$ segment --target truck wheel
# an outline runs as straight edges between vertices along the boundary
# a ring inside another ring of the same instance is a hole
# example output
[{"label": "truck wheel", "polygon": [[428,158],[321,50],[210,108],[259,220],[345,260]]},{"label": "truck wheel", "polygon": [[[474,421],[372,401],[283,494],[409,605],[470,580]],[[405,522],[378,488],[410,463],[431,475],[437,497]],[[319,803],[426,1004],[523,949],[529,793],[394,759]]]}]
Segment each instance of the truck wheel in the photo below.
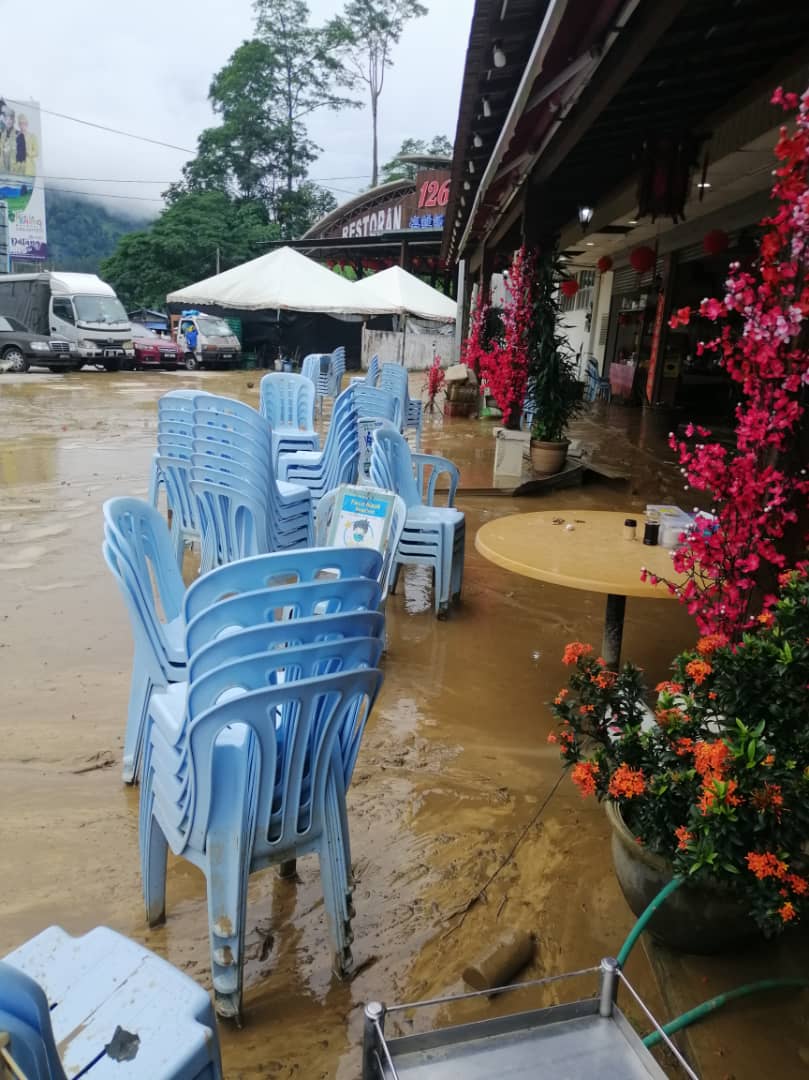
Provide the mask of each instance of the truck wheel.
[{"label": "truck wheel", "polygon": [[122,363],[121,360],[108,360],[103,365],[104,369],[108,372],[117,372],[121,370]]},{"label": "truck wheel", "polygon": [[187,353],[185,356],[185,368],[189,371],[194,371],[199,369],[199,363],[194,353]]},{"label": "truck wheel", "polygon": [[23,373],[28,371],[29,367],[29,362],[19,348],[13,346],[6,349],[3,353],[3,360],[8,364],[11,371],[17,373]]}]

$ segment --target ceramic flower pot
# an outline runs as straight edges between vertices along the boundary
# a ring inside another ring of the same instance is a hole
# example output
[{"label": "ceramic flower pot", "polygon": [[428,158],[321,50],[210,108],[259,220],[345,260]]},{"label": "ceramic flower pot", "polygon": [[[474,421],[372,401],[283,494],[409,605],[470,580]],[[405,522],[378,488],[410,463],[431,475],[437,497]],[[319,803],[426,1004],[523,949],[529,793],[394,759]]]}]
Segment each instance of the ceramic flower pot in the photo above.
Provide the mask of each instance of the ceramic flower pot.
[{"label": "ceramic flower pot", "polygon": [[532,439],[530,445],[530,453],[532,465],[535,472],[548,475],[560,472],[565,464],[570,440],[563,440],[556,442],[548,442]]},{"label": "ceramic flower pot", "polygon": [[[648,924],[647,930],[659,942],[681,952],[701,954],[717,953],[736,947],[739,943],[760,933],[743,904],[725,888],[684,884],[667,899]],[[655,896],[673,878],[673,868],[667,860],[646,850],[636,839],[626,824],[617,805],[607,800],[605,807],[612,829],[611,848],[615,872],[626,901],[634,914],[638,917]]]}]

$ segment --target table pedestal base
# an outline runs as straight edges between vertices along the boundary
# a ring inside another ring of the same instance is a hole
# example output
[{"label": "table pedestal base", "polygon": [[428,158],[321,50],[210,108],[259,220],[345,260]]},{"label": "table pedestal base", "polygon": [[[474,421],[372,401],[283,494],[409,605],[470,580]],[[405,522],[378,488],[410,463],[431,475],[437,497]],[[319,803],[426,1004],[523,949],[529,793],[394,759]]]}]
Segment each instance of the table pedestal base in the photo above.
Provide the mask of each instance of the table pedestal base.
[{"label": "table pedestal base", "polygon": [[606,603],[605,622],[601,653],[608,669],[616,671],[619,669],[626,601],[626,596],[608,594]]}]

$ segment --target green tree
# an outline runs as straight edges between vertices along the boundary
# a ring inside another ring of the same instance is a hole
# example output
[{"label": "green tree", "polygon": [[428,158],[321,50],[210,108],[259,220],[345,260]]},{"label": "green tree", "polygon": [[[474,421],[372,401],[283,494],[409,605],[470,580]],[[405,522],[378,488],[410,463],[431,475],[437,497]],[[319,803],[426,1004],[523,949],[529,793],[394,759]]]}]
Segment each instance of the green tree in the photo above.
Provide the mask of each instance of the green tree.
[{"label": "green tree", "polygon": [[399,150],[392,160],[381,166],[381,182],[386,183],[396,180],[407,179],[414,180],[418,171],[419,166],[398,160],[400,157],[419,155],[452,158],[453,152],[453,145],[449,138],[443,135],[436,135],[429,143],[425,140],[412,138],[404,139]]},{"label": "green tree", "polygon": [[310,26],[308,6],[301,0],[256,0],[256,36],[238,47],[226,65],[213,77],[208,96],[221,124],[205,130],[199,138],[197,156],[184,167],[182,181],[168,191],[170,200],[187,191],[222,191],[235,198],[259,199],[266,205],[269,219],[277,223],[283,238],[296,236],[303,221],[311,225],[330,196],[310,183],[303,183],[319,149],[308,137],[304,120],[316,110],[342,108],[358,104],[337,91],[348,78],[324,29]]},{"label": "green tree", "polygon": [[398,43],[407,21],[427,14],[427,8],[417,0],[347,0],[343,14],[330,21],[329,28],[335,47],[344,56],[346,65],[368,86],[372,123],[372,164],[371,187],[378,185],[378,120],[379,100],[383,90],[386,70],[393,64],[392,55],[393,47]]},{"label": "green tree", "polygon": [[278,226],[268,222],[265,206],[257,200],[234,201],[221,191],[200,191],[177,195],[151,228],[124,236],[113,254],[101,264],[101,274],[115,289],[125,306],[163,307],[168,292],[215,274],[218,248],[221,270],[237,265],[259,254],[261,242],[278,238]]}]

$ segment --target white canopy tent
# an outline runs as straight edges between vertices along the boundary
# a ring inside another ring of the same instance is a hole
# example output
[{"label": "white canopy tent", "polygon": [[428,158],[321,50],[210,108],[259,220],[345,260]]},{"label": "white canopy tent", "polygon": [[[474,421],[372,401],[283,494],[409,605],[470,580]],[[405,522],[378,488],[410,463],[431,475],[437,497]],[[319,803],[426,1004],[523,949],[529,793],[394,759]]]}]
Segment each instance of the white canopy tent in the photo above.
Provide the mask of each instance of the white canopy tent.
[{"label": "white canopy tent", "polygon": [[282,247],[246,263],[168,294],[167,302],[194,307],[215,306],[249,311],[286,310],[327,314],[337,316],[357,315],[362,316],[396,314],[398,309],[377,297],[372,288],[359,293],[355,285],[293,249]]},{"label": "white canopy tent", "polygon": [[393,266],[353,284],[352,288],[370,302],[381,301],[389,305],[388,310],[404,316],[408,315],[428,320],[444,322],[455,322],[457,307],[456,302],[398,266]]}]

